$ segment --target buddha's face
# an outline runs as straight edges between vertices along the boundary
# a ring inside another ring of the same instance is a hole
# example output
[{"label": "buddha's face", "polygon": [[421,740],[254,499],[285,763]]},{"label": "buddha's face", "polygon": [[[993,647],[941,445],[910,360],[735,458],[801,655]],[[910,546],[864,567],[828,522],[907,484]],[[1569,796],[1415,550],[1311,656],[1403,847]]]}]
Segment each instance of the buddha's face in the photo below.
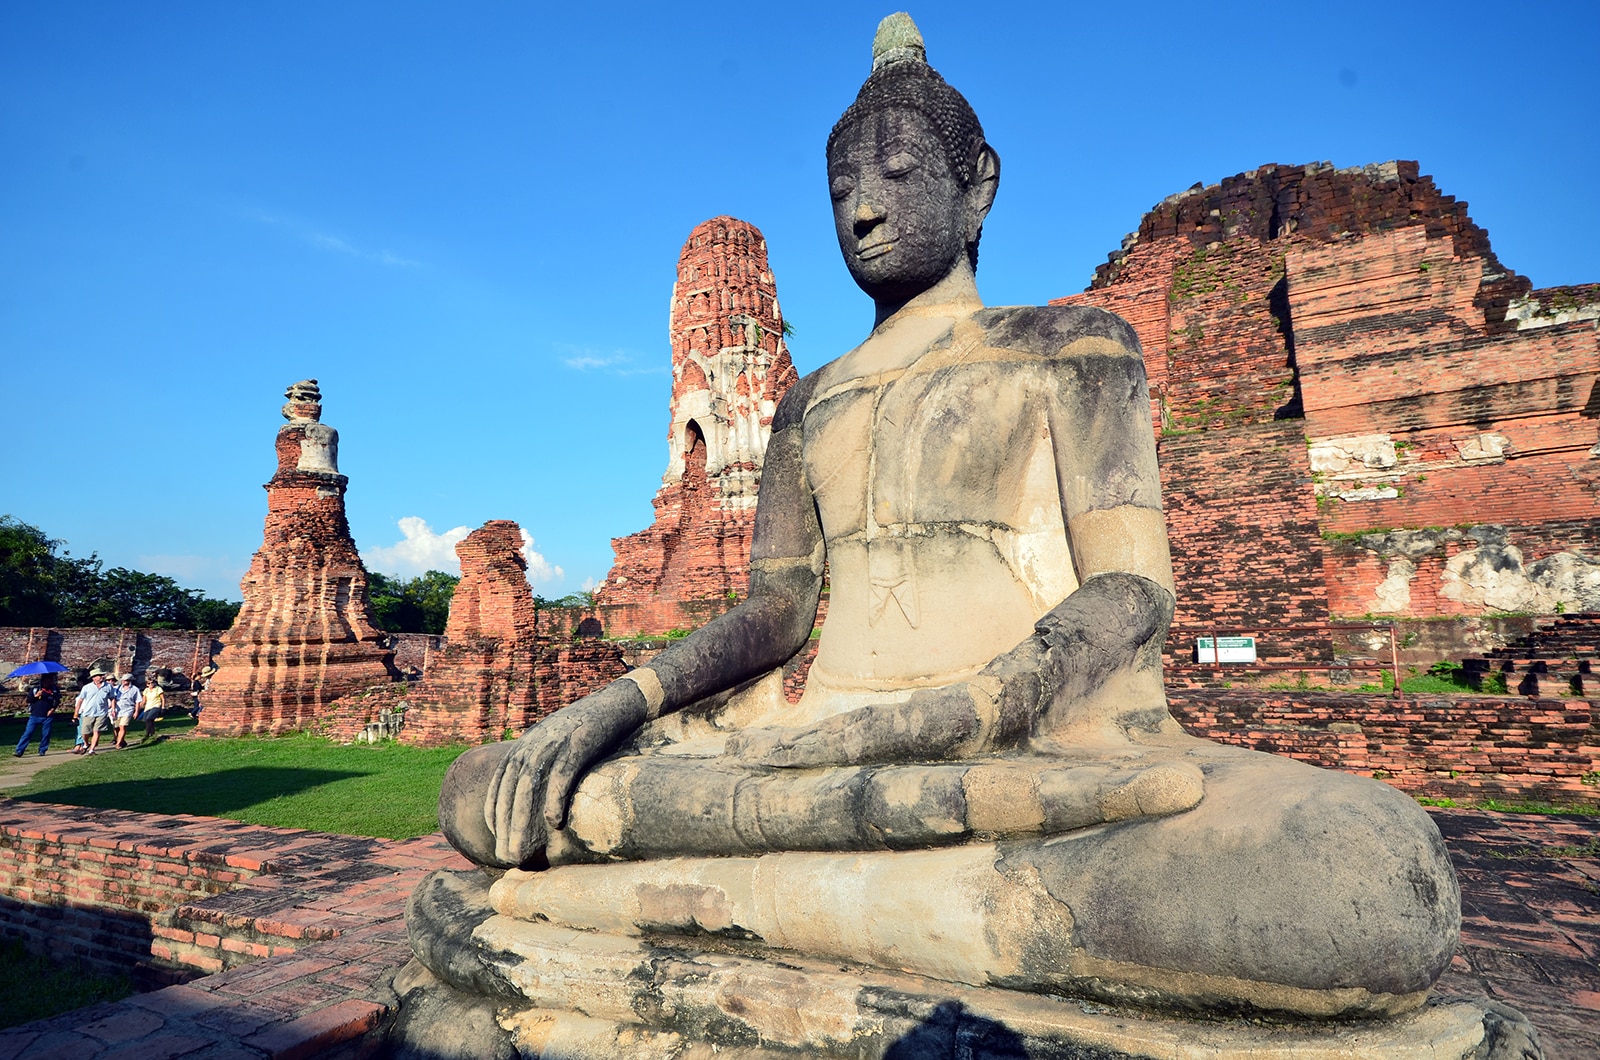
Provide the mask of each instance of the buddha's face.
[{"label": "buddha's face", "polygon": [[859,287],[876,300],[907,300],[945,278],[966,255],[966,244],[976,226],[970,223],[968,194],[961,188],[929,123],[916,111],[888,107],[864,118],[838,136],[829,158],[829,177],[837,237],[848,268]]}]

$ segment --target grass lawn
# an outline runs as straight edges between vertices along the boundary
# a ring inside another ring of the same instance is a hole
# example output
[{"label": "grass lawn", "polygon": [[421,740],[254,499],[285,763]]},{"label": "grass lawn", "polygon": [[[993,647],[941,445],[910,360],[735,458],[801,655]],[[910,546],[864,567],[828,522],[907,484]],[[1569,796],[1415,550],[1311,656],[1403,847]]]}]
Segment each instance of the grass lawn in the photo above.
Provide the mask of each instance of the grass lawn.
[{"label": "grass lawn", "polygon": [[117,1000],[132,993],[132,986],[127,976],[108,976],[90,971],[76,963],[60,964],[30,952],[17,940],[0,941],[0,1016],[0,1029],[14,1027],[100,1002]]},{"label": "grass lawn", "polygon": [[[129,750],[108,751],[109,740],[102,736],[101,751],[92,757],[60,754],[60,764],[43,770],[25,786],[3,792],[15,799],[153,813],[185,813],[273,826],[398,839],[411,838],[437,831],[436,805],[444,772],[464,747],[425,749],[389,743],[342,746],[317,736],[203,738],[191,735],[194,723],[189,719],[164,718],[155,741],[140,747],[131,733]],[[0,745],[7,754],[21,734],[21,720],[0,719]],[[58,720],[50,757],[72,747],[72,726]]]}]

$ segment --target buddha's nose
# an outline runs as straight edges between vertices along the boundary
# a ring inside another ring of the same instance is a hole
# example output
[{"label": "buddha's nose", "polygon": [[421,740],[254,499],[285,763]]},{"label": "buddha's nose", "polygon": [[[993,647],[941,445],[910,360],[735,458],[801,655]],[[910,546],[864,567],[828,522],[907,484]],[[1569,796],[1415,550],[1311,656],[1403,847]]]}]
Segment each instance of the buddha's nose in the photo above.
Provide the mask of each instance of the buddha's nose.
[{"label": "buddha's nose", "polygon": [[855,228],[858,236],[864,234],[885,219],[886,211],[881,207],[863,200],[857,207],[854,218]]}]

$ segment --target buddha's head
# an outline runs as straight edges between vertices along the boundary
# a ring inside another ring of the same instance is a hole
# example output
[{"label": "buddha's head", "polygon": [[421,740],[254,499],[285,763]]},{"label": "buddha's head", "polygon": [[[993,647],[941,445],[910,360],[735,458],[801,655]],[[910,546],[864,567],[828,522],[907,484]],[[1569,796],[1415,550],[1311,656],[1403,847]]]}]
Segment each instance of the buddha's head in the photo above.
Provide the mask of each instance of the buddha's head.
[{"label": "buddha's head", "polygon": [[975,268],[981,227],[998,183],[999,159],[985,140],[980,123],[967,101],[927,64],[922,39],[908,15],[897,13],[882,20],[873,43],[873,71],[831,133],[826,151],[837,235],[846,263],[859,286],[877,300],[906,300],[944,279],[955,267]]}]

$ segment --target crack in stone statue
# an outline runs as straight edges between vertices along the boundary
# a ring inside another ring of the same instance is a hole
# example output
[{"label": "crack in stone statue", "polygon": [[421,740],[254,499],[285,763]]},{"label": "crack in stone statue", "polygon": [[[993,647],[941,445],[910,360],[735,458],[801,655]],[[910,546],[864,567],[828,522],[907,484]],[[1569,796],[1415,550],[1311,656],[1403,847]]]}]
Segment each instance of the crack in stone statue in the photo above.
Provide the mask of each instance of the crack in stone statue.
[{"label": "crack in stone statue", "polygon": [[[400,977],[402,1035],[449,1053],[428,1020],[499,1030],[525,1055],[701,1055],[696,1046],[773,1044],[821,1055],[877,1056],[935,1025],[911,1016],[956,1008],[1027,1031],[1033,1056],[1161,1055],[1172,1025],[1124,1017],[1120,1031],[1074,1029],[1083,1011],[1039,995],[1088,998],[1192,1017],[1248,1013],[1294,1021],[1365,1017],[1446,1056],[1466,1056],[1484,1042],[1483,1009],[1419,1008],[1452,954],[1459,928],[1459,892],[1438,830],[1410,798],[1380,783],[1187,737],[1166,711],[1160,657],[1175,600],[1143,365],[1134,331],[1118,317],[1089,307],[983,307],[974,282],[979,236],[998,184],[1000,163],[966,101],[930,67],[911,19],[897,14],[880,26],[873,72],[828,139],[828,173],[838,240],[851,275],[876,304],[875,328],[861,345],[794,385],[776,412],[758,501],[749,599],[650,662],[509,741],[466,752],[448,774],[439,812],[447,837],[487,874],[432,876],[413,896],[409,919],[418,961]],[[785,702],[778,667],[807,644],[827,562],[831,573],[830,613],[802,701]]]}]

